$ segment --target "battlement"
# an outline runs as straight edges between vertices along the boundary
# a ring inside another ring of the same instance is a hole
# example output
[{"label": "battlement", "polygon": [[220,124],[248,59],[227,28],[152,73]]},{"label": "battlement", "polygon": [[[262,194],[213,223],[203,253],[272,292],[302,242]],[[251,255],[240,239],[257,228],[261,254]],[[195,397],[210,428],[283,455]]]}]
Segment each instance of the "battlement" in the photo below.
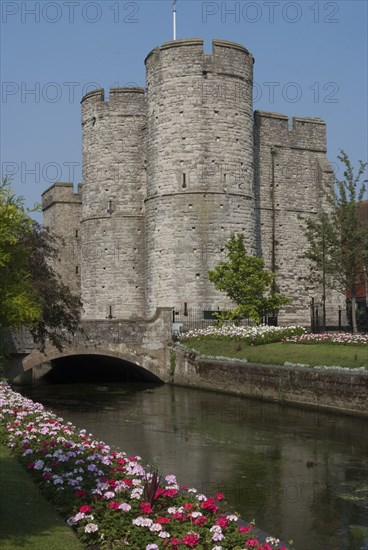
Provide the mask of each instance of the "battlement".
[{"label": "battlement", "polygon": [[140,101],[145,92],[143,87],[129,87],[125,88],[110,88],[109,93],[109,101],[105,101],[105,89],[97,89],[87,93],[82,97],[81,104],[87,102],[91,103],[92,102],[97,104],[101,103],[105,103],[121,101],[123,102],[136,100]]},{"label": "battlement", "polygon": [[237,76],[245,80],[249,71],[245,66],[253,67],[254,62],[254,58],[246,48],[239,44],[225,40],[215,39],[212,42],[212,53],[208,54],[204,53],[204,43],[202,39],[186,39],[167,42],[161,46],[153,49],[146,58],[145,62],[148,74],[155,71],[158,67],[163,66],[170,71],[170,73],[178,77],[187,74],[199,74],[205,78],[207,78],[208,73]]},{"label": "battlement", "polygon": [[75,194],[73,183],[67,182],[59,182],[54,184],[45,190],[42,194],[42,210],[45,211],[51,206],[57,203],[73,204],[82,204],[82,197],[81,193],[82,189],[82,185],[80,183],[78,186],[78,190]]},{"label": "battlement", "polygon": [[255,111],[254,116],[255,132],[259,137],[263,144],[284,147],[297,147],[326,152],[326,124],[321,118],[294,117],[290,118],[286,115],[277,113],[262,111]]},{"label": "battlement", "polygon": [[117,113],[123,116],[145,116],[145,92],[144,88],[136,87],[129,87],[127,88],[111,88],[109,91],[109,100],[105,101],[105,90],[101,89],[95,90],[88,93],[81,99],[82,109],[82,124],[89,121],[94,125],[96,121],[96,116],[101,117]]}]

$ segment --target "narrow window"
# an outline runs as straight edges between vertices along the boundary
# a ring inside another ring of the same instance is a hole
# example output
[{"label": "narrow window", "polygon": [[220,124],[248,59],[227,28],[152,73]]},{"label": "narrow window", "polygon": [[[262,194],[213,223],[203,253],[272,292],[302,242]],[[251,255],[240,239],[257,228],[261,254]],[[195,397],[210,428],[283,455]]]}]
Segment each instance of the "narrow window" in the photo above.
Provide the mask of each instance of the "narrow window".
[{"label": "narrow window", "polygon": [[79,266],[76,266],[75,271],[76,274],[80,273],[79,272]]},{"label": "narrow window", "polygon": [[78,238],[78,230],[75,230],[75,237]]},{"label": "narrow window", "polygon": [[186,182],[186,173],[183,173],[182,176],[182,188],[185,189],[187,187]]}]

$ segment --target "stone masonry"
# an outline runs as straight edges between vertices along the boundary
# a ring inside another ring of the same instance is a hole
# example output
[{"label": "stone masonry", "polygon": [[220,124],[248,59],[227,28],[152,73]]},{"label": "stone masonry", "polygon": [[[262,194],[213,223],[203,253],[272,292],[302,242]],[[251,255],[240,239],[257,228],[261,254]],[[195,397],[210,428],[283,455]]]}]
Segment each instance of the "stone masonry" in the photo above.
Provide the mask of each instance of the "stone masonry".
[{"label": "stone masonry", "polygon": [[[326,156],[326,129],[323,120],[311,118],[294,118],[290,127],[287,115],[253,111],[252,100],[254,58],[242,45],[214,39],[212,54],[204,54],[202,39],[189,39],[168,42],[150,52],[146,59],[146,88],[111,89],[107,102],[102,89],[89,92],[82,100],[83,156],[83,185],[74,193],[72,184],[56,184],[43,193],[44,223],[63,236],[66,243],[62,252],[60,270],[63,279],[83,298],[83,320],[122,319],[128,320],[151,317],[159,307],[168,307],[183,310],[184,306],[198,311],[222,309],[231,305],[225,295],[216,291],[208,279],[208,271],[225,257],[225,245],[232,232],[243,233],[248,253],[263,256],[267,267],[276,271],[278,287],[294,301],[279,313],[279,323],[310,323],[309,300],[322,292],[304,281],[310,267],[300,256],[306,244],[301,230],[299,216],[315,214],[322,205],[321,183],[334,177]],[[68,250],[73,243],[73,256]],[[336,303],[336,296],[327,298]]]}]

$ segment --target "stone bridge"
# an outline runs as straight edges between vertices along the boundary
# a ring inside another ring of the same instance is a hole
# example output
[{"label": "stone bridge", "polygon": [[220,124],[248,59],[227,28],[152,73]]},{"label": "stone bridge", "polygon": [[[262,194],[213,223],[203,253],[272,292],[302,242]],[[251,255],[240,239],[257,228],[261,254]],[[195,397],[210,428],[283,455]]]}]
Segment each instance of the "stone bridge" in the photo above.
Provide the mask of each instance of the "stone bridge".
[{"label": "stone bridge", "polygon": [[[69,344],[60,351],[48,345],[43,354],[36,348],[30,335],[25,330],[12,335],[9,341],[11,359],[5,368],[4,375],[11,381],[18,383],[33,383],[47,372],[59,360],[63,358],[97,356],[101,358],[113,360],[122,369],[133,371],[144,379],[166,382],[170,380],[170,363],[168,345],[172,339],[172,308],[159,308],[151,319],[117,320],[82,321],[80,329]],[[88,372],[85,379],[88,380]]]}]

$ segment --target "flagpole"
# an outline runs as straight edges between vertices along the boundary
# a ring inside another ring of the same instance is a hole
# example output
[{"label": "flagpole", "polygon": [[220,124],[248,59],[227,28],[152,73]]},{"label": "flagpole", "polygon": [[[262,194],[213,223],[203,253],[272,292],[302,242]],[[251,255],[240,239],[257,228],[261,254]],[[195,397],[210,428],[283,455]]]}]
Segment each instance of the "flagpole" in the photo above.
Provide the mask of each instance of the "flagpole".
[{"label": "flagpole", "polygon": [[175,42],[176,38],[176,4],[176,0],[173,0],[173,39]]}]

